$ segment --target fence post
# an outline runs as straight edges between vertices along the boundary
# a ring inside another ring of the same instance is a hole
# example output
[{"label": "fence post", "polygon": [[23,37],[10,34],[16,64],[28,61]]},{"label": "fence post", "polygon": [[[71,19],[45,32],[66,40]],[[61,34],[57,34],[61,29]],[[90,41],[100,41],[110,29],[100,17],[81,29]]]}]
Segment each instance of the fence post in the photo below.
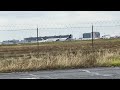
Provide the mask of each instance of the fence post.
[{"label": "fence post", "polygon": [[93,49],[93,24],[92,26],[92,51]]},{"label": "fence post", "polygon": [[37,53],[39,56],[39,43],[38,40],[39,42],[38,31],[38,25],[37,27],[37,47],[38,53]]},{"label": "fence post", "polygon": [[37,44],[38,42],[38,25],[37,27]]}]

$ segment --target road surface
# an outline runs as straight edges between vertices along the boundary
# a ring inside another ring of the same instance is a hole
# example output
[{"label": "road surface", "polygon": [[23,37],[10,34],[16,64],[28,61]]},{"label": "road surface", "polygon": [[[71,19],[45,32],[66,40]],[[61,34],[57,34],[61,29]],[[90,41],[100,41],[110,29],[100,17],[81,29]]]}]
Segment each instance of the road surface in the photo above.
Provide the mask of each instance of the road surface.
[{"label": "road surface", "polygon": [[120,67],[112,67],[108,68],[102,67],[100,68],[91,68],[81,69],[77,69],[61,70],[57,70],[43,71],[39,71],[25,72],[21,72],[5,73],[0,73],[0,79],[120,79]]}]

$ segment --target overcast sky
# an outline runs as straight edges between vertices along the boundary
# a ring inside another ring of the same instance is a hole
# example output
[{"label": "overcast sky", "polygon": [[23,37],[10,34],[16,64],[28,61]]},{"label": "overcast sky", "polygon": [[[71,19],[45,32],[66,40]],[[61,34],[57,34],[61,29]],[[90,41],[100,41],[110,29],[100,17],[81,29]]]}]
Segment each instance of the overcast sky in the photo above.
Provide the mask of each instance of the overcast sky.
[{"label": "overcast sky", "polygon": [[[81,26],[79,27],[86,26],[91,26],[91,24],[92,22],[94,26],[109,25],[120,25],[120,11],[0,11],[0,30],[9,30],[26,29],[33,29],[37,27],[41,28],[54,27],[52,28],[67,27],[74,27]],[[87,32],[91,32],[91,28],[78,28],[76,29],[59,29],[53,30],[39,29],[39,36],[57,35],[62,34],[73,34],[75,38],[78,38],[82,36],[82,33]],[[4,40],[13,39],[22,39],[25,37],[32,37],[36,36],[36,33],[37,32],[29,30],[31,31],[0,31],[0,41]],[[98,28],[100,27],[94,28],[94,31],[99,31],[102,35],[105,34],[116,35],[120,35],[120,27],[116,26],[118,27],[102,28],[104,27]],[[117,20],[119,21],[116,21]]]}]

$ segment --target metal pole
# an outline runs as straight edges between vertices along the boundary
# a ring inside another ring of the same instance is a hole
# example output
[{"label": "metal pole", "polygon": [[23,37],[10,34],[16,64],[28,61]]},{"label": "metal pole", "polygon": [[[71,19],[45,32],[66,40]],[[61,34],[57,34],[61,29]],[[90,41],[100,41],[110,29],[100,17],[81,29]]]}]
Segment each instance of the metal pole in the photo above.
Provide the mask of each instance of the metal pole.
[{"label": "metal pole", "polygon": [[92,50],[93,48],[93,24],[92,26]]},{"label": "metal pole", "polygon": [[37,53],[39,56],[39,43],[38,40],[39,42],[38,38],[39,40],[38,35],[38,25],[37,27],[37,47],[38,53]]},{"label": "metal pole", "polygon": [[37,27],[37,44],[38,42],[38,25]]},{"label": "metal pole", "polygon": [[93,66],[95,61],[94,55],[95,56],[94,52],[94,48],[93,43],[94,45],[93,40],[94,40],[93,29],[93,24],[92,27],[92,60]]}]

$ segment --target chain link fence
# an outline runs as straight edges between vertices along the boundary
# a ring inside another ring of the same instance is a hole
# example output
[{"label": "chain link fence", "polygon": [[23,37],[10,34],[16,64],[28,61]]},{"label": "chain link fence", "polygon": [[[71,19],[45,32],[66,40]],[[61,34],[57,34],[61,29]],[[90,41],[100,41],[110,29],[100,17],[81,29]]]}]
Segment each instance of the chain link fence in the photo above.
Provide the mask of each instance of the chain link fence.
[{"label": "chain link fence", "polygon": [[[82,54],[87,55],[91,53],[98,52],[105,53],[106,49],[110,51],[118,52],[116,51],[120,49],[120,27],[119,23],[109,24],[93,23],[89,23],[87,24],[83,24],[73,25],[67,24],[69,25],[56,25],[52,27],[44,26],[45,27],[38,25],[14,25],[0,26],[0,58],[9,58],[28,57],[26,56],[31,57],[31,53],[32,54],[37,57],[41,56],[42,55],[47,56],[48,53],[50,53],[54,56],[55,55],[61,54],[68,51],[73,54],[76,55],[77,52],[82,52]],[[93,25],[93,29],[92,29],[92,25]],[[93,38],[92,37],[93,34]]]}]

